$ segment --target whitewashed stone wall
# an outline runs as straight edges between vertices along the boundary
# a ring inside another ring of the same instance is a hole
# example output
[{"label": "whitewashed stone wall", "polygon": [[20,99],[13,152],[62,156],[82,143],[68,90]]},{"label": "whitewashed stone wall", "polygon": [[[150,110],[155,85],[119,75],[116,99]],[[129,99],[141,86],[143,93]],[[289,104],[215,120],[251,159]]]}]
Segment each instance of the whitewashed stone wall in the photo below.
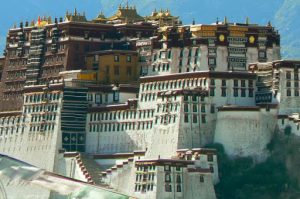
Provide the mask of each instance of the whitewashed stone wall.
[{"label": "whitewashed stone wall", "polygon": [[[277,96],[277,98],[279,102],[279,114],[285,114],[290,115],[293,113],[300,112],[300,98],[299,96],[295,96],[295,90],[298,90],[299,93],[299,87],[295,87],[295,81],[300,81],[298,80],[294,80],[294,70],[291,68],[280,68],[280,77],[279,92]],[[287,87],[287,79],[286,77],[288,71],[291,75],[291,77],[288,81],[290,82],[290,87]],[[288,90],[290,90],[290,96],[286,95]]]},{"label": "whitewashed stone wall", "polygon": [[267,112],[263,110],[258,111],[222,111],[218,112],[216,129],[215,134],[214,142],[219,143],[223,145],[227,154],[232,157],[244,157],[249,156],[253,157],[257,161],[262,161],[267,157],[268,153],[266,146],[270,141],[273,135],[277,122],[274,112]]},{"label": "whitewashed stone wall", "polygon": [[[1,153],[5,154],[12,157],[29,163],[37,167],[45,169],[49,171],[54,171],[55,167],[56,159],[61,145],[57,144],[61,142],[60,119],[62,94],[58,99],[51,100],[47,103],[57,105],[55,120],[51,120],[50,123],[55,127],[42,131],[38,130],[30,131],[31,124],[33,124],[32,119],[33,115],[40,114],[43,112],[39,110],[35,112],[32,111],[32,107],[36,105],[41,106],[44,104],[40,102],[32,103],[34,102],[25,102],[23,106],[28,108],[26,112],[24,111],[22,117],[26,118],[19,123],[15,123],[13,127],[11,123],[3,123],[4,127],[9,127],[15,130],[8,133],[3,132],[0,136],[0,149]],[[16,127],[14,127],[18,125],[20,126],[19,133],[16,132]],[[23,125],[24,130],[20,130]],[[7,119],[1,118],[5,121]]]}]

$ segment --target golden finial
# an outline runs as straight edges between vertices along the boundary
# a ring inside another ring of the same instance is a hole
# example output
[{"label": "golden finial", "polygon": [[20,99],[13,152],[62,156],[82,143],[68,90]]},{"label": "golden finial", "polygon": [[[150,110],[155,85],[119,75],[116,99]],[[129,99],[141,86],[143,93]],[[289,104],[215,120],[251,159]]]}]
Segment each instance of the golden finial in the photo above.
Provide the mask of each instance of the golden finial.
[{"label": "golden finial", "polygon": [[35,25],[35,21],[33,20],[32,19],[30,26],[34,26]]},{"label": "golden finial", "polygon": [[75,8],[74,12],[74,16],[77,16],[77,9]]},{"label": "golden finial", "polygon": [[268,26],[271,27],[272,26],[271,21],[268,21]]},{"label": "golden finial", "polygon": [[48,20],[48,24],[52,24],[52,20],[51,16],[49,16],[47,22]]},{"label": "golden finial", "polygon": [[246,23],[248,26],[249,22],[249,17],[246,17]]},{"label": "golden finial", "polygon": [[130,9],[129,8],[128,0],[127,0],[126,5],[126,9]]},{"label": "golden finial", "polygon": [[228,22],[226,15],[224,19],[224,24],[227,24]]}]

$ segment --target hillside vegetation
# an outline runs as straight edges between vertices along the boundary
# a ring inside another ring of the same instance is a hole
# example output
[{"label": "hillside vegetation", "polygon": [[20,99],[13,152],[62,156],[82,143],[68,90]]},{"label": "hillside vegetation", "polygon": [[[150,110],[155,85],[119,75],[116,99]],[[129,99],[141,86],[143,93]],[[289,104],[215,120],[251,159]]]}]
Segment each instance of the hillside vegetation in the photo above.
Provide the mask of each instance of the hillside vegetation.
[{"label": "hillside vegetation", "polygon": [[299,153],[300,145],[300,138],[290,135],[281,136],[277,135],[267,147],[271,153],[270,157],[264,162],[255,165],[251,158],[240,158],[233,160],[229,158],[225,153],[222,145],[216,144],[209,146],[218,149],[218,156],[220,183],[215,187],[217,196],[220,199],[265,199],[296,199],[300,198],[300,191],[299,187],[300,177],[299,169],[300,163]]}]

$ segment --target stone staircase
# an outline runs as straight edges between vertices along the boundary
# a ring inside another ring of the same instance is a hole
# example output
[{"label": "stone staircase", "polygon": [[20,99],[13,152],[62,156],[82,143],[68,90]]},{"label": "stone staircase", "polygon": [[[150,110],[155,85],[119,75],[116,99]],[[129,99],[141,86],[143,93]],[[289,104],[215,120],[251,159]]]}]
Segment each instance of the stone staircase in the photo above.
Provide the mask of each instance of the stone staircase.
[{"label": "stone staircase", "polygon": [[81,154],[77,152],[73,153],[68,153],[64,154],[64,157],[75,157],[76,163],[79,167],[87,182],[91,184],[94,184],[94,182],[91,177],[91,176],[87,170],[82,160]]},{"label": "stone staircase", "polygon": [[134,163],[134,159],[133,157],[131,158],[127,158],[129,159],[120,164],[118,164],[110,168],[105,171],[101,172],[101,182],[109,186],[111,185],[114,178],[116,178],[119,173],[122,173],[123,169],[125,169],[131,167]]},{"label": "stone staircase", "polygon": [[102,184],[101,181],[102,174],[101,176],[102,170],[100,166],[94,159],[92,155],[85,154],[81,154],[81,158],[82,162],[89,174],[94,184],[98,185]]},{"label": "stone staircase", "polygon": [[101,182],[112,188],[114,188],[113,184],[114,185],[117,180],[118,182],[118,176],[124,172],[126,170],[131,169],[134,165],[134,161],[137,160],[142,159],[145,155],[145,151],[137,151],[133,153],[133,157],[130,157],[126,160],[119,164],[117,164],[110,168],[105,170],[106,171],[101,172]]}]

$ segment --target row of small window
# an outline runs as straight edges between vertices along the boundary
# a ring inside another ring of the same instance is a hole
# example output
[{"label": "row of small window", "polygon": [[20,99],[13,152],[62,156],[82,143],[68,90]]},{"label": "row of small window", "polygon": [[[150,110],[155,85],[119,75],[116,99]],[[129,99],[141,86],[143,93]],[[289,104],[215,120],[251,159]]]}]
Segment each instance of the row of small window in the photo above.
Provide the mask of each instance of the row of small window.
[{"label": "row of small window", "polygon": [[25,103],[38,103],[43,101],[44,100],[49,100],[54,101],[52,100],[57,100],[61,97],[63,96],[59,93],[47,93],[49,94],[43,93],[45,94],[40,94],[26,95],[25,98]]},{"label": "row of small window", "polygon": [[[246,53],[239,53],[239,54],[235,52],[229,52],[228,55],[229,58],[230,56],[230,59],[228,59],[228,62],[231,62],[244,63],[246,62],[246,58],[244,57],[246,57]],[[239,58],[242,57],[244,58],[242,60],[234,61],[233,61],[235,57]]]},{"label": "row of small window", "polygon": [[167,51],[159,51],[159,52],[154,54],[153,57],[153,62],[154,62],[158,59],[156,58],[163,59],[170,59],[172,58],[172,54],[171,50]]},{"label": "row of small window", "polygon": [[[287,89],[286,92],[286,96],[290,97],[291,95],[292,97],[292,93],[291,89]],[[294,92],[294,96],[297,97],[299,96],[299,89],[295,89]]]},{"label": "row of small window", "polygon": [[164,171],[171,171],[173,167],[173,171],[175,169],[176,172],[178,172],[182,171],[182,168],[180,166],[172,167],[169,165],[164,165]]},{"label": "row of small window", "polygon": [[5,86],[6,90],[18,90],[23,89],[24,85],[23,83],[14,83],[16,82],[12,83],[6,84],[6,88]]},{"label": "row of small window", "polygon": [[247,37],[227,37],[227,40],[229,43],[234,42],[240,42],[245,43],[249,40],[248,39]]},{"label": "row of small window", "polygon": [[[16,57],[18,53],[17,50],[9,50],[7,55],[9,56],[7,57]],[[29,53],[29,49],[27,48],[25,49],[24,50],[24,55],[27,55]]]},{"label": "row of small window", "polygon": [[30,56],[27,61],[28,64],[34,63],[38,63],[38,64],[42,62],[42,59],[40,55],[30,55]]},{"label": "row of small window", "polygon": [[246,68],[246,61],[243,62],[243,61],[240,62],[228,61],[228,68],[232,69],[230,70],[236,70],[234,69],[241,70],[245,70]]},{"label": "row of small window", "polygon": [[[165,186],[165,192],[173,192],[172,189],[172,184],[166,183]],[[181,184],[177,184],[176,187],[176,192],[182,192],[182,185]]]},{"label": "row of small window", "polygon": [[62,62],[64,59],[64,55],[59,55],[61,56],[54,56],[46,57],[44,62],[45,62],[46,65],[51,64],[54,62]]},{"label": "row of small window", "polygon": [[3,100],[7,100],[5,101],[10,100],[15,100],[20,98],[21,99],[23,98],[23,94],[18,91],[13,92],[13,91],[9,93],[4,93],[3,96]]},{"label": "row of small window", "polygon": [[[101,93],[97,93],[95,94],[88,94],[87,96],[87,100],[91,102],[95,102],[97,104],[102,104],[104,100],[104,103],[108,103],[109,102],[108,98],[109,100],[109,94],[105,94],[102,95]],[[119,100],[115,97],[114,96],[114,101],[117,100]],[[102,96],[104,95],[104,97]]]},{"label": "row of small window", "polygon": [[45,77],[42,77],[40,80],[40,84],[43,85],[48,84],[63,83],[63,80],[61,78],[52,76],[51,77],[49,76]]},{"label": "row of small window", "polygon": [[[172,180],[171,173],[167,172],[165,174],[165,182],[170,182],[168,183],[172,182]],[[182,183],[182,178],[180,174],[177,174],[176,177],[176,183]]]},{"label": "row of small window", "polygon": [[296,70],[295,68],[294,72],[290,71],[286,71],[286,78],[287,80],[291,80],[292,78],[292,72],[294,76],[294,80],[299,80],[299,76],[297,68]]},{"label": "row of small window", "polygon": [[45,105],[29,106],[25,106],[24,111],[24,113],[42,112],[46,111],[51,112],[49,111],[53,112],[57,111],[58,105],[56,104],[53,104],[49,105]]},{"label": "row of small window", "polygon": [[20,133],[18,132],[23,133],[24,133],[25,127],[23,126],[24,127],[14,126],[12,127],[1,127],[0,130],[0,136],[4,135],[2,134],[8,135],[9,132],[9,130],[12,135],[15,131],[15,133]]},{"label": "row of small window", "polygon": [[[200,49],[199,48],[195,48],[197,49],[194,49],[194,56],[197,57],[198,57],[200,53]],[[193,49],[191,48],[185,50],[188,50],[188,57],[192,57],[193,51]],[[181,59],[184,55],[184,53],[185,49],[181,49],[180,54]]]},{"label": "row of small window", "polygon": [[[178,71],[178,73],[181,73],[183,71],[182,68],[179,68]],[[194,73],[197,69],[197,67],[193,67],[192,70]],[[187,67],[186,70],[186,72],[190,72],[190,67]]]},{"label": "row of small window", "polygon": [[38,125],[30,126],[29,130],[30,132],[39,131],[37,132],[42,131],[53,131],[55,126],[55,124],[40,124],[42,125]]},{"label": "row of small window", "polygon": [[27,65],[27,59],[22,59],[16,60],[10,59],[8,63],[8,64],[10,67],[13,66],[23,66]]},{"label": "row of small window", "polygon": [[229,53],[238,54],[246,54],[247,50],[247,48],[243,47],[228,47],[228,51]]},{"label": "row of small window", "polygon": [[178,89],[187,87],[202,86],[206,86],[206,84],[207,80],[204,78],[197,78],[195,79],[188,79],[171,81],[163,82],[158,82],[143,84],[141,86],[141,91],[159,90],[166,89]]},{"label": "row of small window", "polygon": [[143,174],[136,174],[136,182],[149,181],[154,181],[155,174],[153,173],[145,173]]},{"label": "row of small window", "polygon": [[20,71],[14,72],[16,71],[12,72],[8,72],[7,75],[7,79],[14,79],[22,77],[20,78],[25,77],[27,76],[25,76],[26,72],[24,71]]},{"label": "row of small window", "polygon": [[199,101],[199,97],[201,102],[204,102],[205,98],[206,97],[202,95],[200,96],[198,94],[194,94],[190,96],[188,95],[184,95],[184,101],[187,102],[191,100],[194,102],[198,102]]},{"label": "row of small window", "polygon": [[232,37],[228,37],[227,40],[229,42],[229,46],[234,45],[243,45],[244,46],[248,39],[246,38],[240,38]]},{"label": "row of small window", "polygon": [[[241,97],[246,97],[246,89],[242,89],[234,88],[233,91],[233,96],[235,97],[239,97],[239,90],[241,90]],[[225,88],[221,88],[221,95],[222,97],[226,97],[227,95],[227,89]],[[252,89],[248,89],[248,97],[252,97],[251,98],[254,96],[254,90]],[[210,89],[210,96],[215,96],[215,89],[216,88],[212,87]]]},{"label": "row of small window", "polygon": [[[120,56],[118,55],[114,55],[114,62],[119,62],[120,60]],[[128,55],[126,57],[126,62],[131,62],[132,60],[132,56]],[[94,57],[94,61],[97,61],[97,57]],[[99,61],[99,56],[98,59]]]},{"label": "row of small window", "polygon": [[[159,51],[158,54],[154,54],[153,57],[153,61],[155,61],[158,59],[156,58],[163,59],[172,59],[172,51],[170,50],[166,51]],[[194,54],[193,53],[193,49],[191,48],[187,49],[181,49],[179,56],[181,59],[184,55],[184,51],[187,50],[188,50],[188,57],[192,57],[193,54],[196,57],[198,57],[200,53],[200,49],[198,48],[194,49]]]},{"label": "row of small window", "polygon": [[[163,115],[159,117],[156,117],[155,122],[155,124],[162,124],[167,125],[167,124],[176,123],[177,116],[175,115]],[[159,122],[160,120],[160,123]]]},{"label": "row of small window", "polygon": [[18,124],[21,122],[25,122],[25,117],[1,117],[0,122],[2,125],[15,124],[15,123]]},{"label": "row of small window", "polygon": [[179,106],[179,104],[177,103],[169,103],[165,104],[158,104],[157,107],[157,113],[161,112],[159,111],[164,112],[168,112],[177,111]]},{"label": "row of small window", "polygon": [[[291,81],[287,81],[286,83],[286,87],[289,87],[287,88],[291,87],[292,82]],[[298,88],[299,86],[299,81],[295,81],[294,83],[294,87]]]},{"label": "row of small window", "polygon": [[144,102],[151,101],[155,101],[157,96],[156,95],[158,94],[154,93],[149,93],[147,94],[141,94],[140,96],[140,100],[141,102],[146,101]]},{"label": "row of small window", "polygon": [[[205,104],[189,104],[185,103],[184,106],[184,111],[185,113],[189,112],[189,108],[192,107],[192,112],[196,113],[198,112],[198,108],[200,105],[199,111],[201,108],[201,112],[204,113],[206,112],[206,108]],[[210,106],[211,110],[210,108],[211,113],[215,113],[215,105],[211,104],[211,108]]]},{"label": "row of small window", "polygon": [[[207,161],[209,162],[213,162],[213,154],[209,154],[205,155],[207,156]],[[184,156],[180,155],[180,157],[185,159],[186,160],[192,160],[193,156],[192,155],[188,155]],[[199,154],[195,156],[195,160],[200,160],[200,155]]]},{"label": "row of small window", "polygon": [[[121,72],[121,69],[119,65],[114,65],[113,69],[115,70],[113,71],[115,76],[119,76],[121,74],[120,70]],[[128,77],[132,76],[132,68],[131,66],[127,66],[126,69],[126,74]],[[104,72],[105,72],[106,75],[109,75],[110,73],[110,66],[106,65],[105,68]],[[97,68],[94,64],[93,68],[94,67],[93,69],[96,69],[96,67],[99,71],[99,65]]]},{"label": "row of small window", "polygon": [[157,64],[152,65],[152,71],[155,72],[162,72],[169,71],[170,69],[170,64],[168,63],[161,63],[163,64],[159,63]]},{"label": "row of small window", "polygon": [[[192,123],[198,123],[198,122],[199,117],[201,117],[201,123],[203,123],[203,124],[207,122],[206,119],[206,115],[203,115],[199,116],[198,114],[192,114]],[[190,118],[191,120],[191,115],[189,114],[185,114],[184,117],[184,121],[185,123],[189,123],[191,121]]]},{"label": "row of small window", "polygon": [[153,125],[152,121],[150,122],[141,122],[137,123],[133,122],[121,123],[113,123],[95,124],[90,124],[89,127],[89,132],[105,132],[130,130],[145,130],[152,129]]},{"label": "row of small window", "polygon": [[107,120],[126,119],[141,119],[150,118],[154,116],[154,110],[152,109],[148,109],[148,110],[130,111],[122,111],[102,113],[94,113],[90,115],[90,121],[99,121]]},{"label": "row of small window", "polygon": [[[65,49],[65,45],[63,44],[59,44],[57,49],[60,51],[64,50]],[[46,45],[46,51],[48,52],[52,50],[52,45],[48,45],[47,47]]]},{"label": "row of small window", "polygon": [[135,187],[135,192],[142,192],[153,191],[154,185],[153,183],[149,184],[141,184],[143,185],[139,184],[136,184]]},{"label": "row of small window", "polygon": [[38,115],[32,115],[31,120],[31,122],[35,122],[46,121],[51,121],[56,119],[56,115],[54,112],[54,114]]},{"label": "row of small window", "polygon": [[138,173],[140,171],[148,172],[146,171],[155,171],[156,170],[156,166],[154,165],[150,165],[148,166],[138,166],[137,169]]},{"label": "row of small window", "polygon": [[[193,64],[196,65],[197,64],[199,60],[198,57],[195,57],[193,61]],[[191,58],[188,58],[186,64],[186,65],[190,66],[188,65],[191,65],[192,61],[191,62]],[[180,59],[179,62],[179,67],[180,69],[183,65],[183,59]]]},{"label": "row of small window", "polygon": [[46,70],[44,67],[43,71],[42,76],[46,76],[51,74],[55,75],[59,75],[57,74],[65,69],[64,68],[61,64],[61,66],[48,68]]},{"label": "row of small window", "polygon": [[[246,87],[246,80],[240,80],[234,79],[233,82],[233,86],[235,87],[239,87],[239,84],[240,86],[241,87]],[[221,85],[222,87],[226,87],[227,85],[227,80],[223,79],[222,78]],[[253,80],[248,80],[248,86],[249,88],[253,88]],[[211,86],[215,86],[216,85],[215,83],[215,79],[210,79],[210,84]],[[240,81],[240,84],[239,83]]]}]

